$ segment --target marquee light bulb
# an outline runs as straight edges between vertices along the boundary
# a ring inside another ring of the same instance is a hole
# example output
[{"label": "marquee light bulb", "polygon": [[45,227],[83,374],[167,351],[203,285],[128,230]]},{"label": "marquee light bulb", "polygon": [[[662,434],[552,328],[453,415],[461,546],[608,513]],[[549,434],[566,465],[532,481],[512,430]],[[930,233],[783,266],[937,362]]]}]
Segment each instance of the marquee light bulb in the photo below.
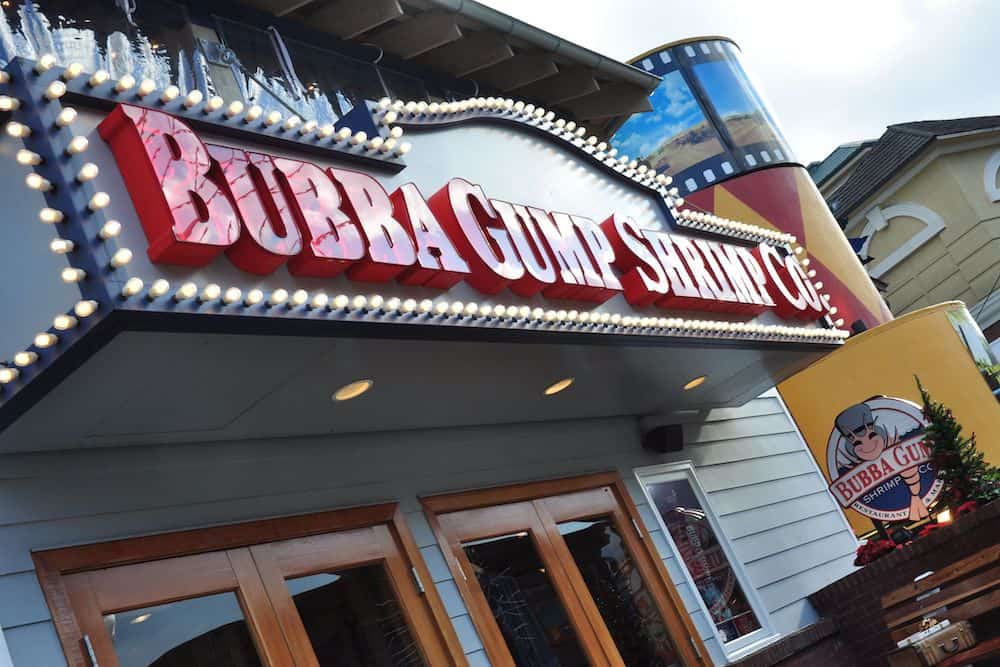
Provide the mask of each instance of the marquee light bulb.
[{"label": "marquee light bulb", "polygon": [[84,71],[84,67],[82,63],[76,62],[71,62],[64,70],[61,76],[65,81],[70,81],[81,75]]},{"label": "marquee light bulb", "polygon": [[92,196],[88,203],[88,208],[92,211],[96,212],[106,207],[110,204],[110,196],[105,192],[99,191]]},{"label": "marquee light bulb", "polygon": [[403,156],[407,154],[411,150],[412,146],[409,142],[402,142],[397,146],[395,150],[395,154],[399,156]]},{"label": "marquee light bulb", "polygon": [[350,140],[350,144],[356,146],[364,143],[367,139],[367,133],[363,131],[359,131],[353,135]]},{"label": "marquee light bulb", "polygon": [[683,205],[685,200],[683,198],[677,197],[674,201],[675,206],[679,206]]},{"label": "marquee light bulb", "polygon": [[5,128],[8,135],[14,138],[24,138],[31,135],[31,129],[26,125],[13,121],[11,121],[6,124]]},{"label": "marquee light bulb", "polygon": [[85,136],[79,135],[72,138],[67,146],[66,151],[67,155],[75,155],[83,152],[89,147],[89,141]]},{"label": "marquee light bulb", "polygon": [[401,300],[397,297],[391,297],[386,300],[385,307],[386,312],[399,312],[401,305]]},{"label": "marquee light bulb", "polygon": [[435,312],[439,315],[446,315],[449,311],[449,305],[446,301],[442,301],[435,304],[434,308]]},{"label": "marquee light bulb", "polygon": [[0,111],[10,111],[17,110],[20,106],[20,101],[16,98],[4,95],[0,97]]},{"label": "marquee light bulb", "polygon": [[273,126],[280,122],[282,118],[282,114],[276,110],[267,114],[264,121],[265,125],[269,127]]},{"label": "marquee light bulb", "polygon": [[342,310],[346,309],[349,305],[350,301],[349,297],[343,294],[336,295],[332,301],[334,308],[338,310]]},{"label": "marquee light bulb", "polygon": [[315,131],[318,125],[315,120],[309,120],[303,123],[299,129],[299,134],[302,136],[306,136],[310,134]]},{"label": "marquee light bulb", "polygon": [[264,294],[262,290],[258,289],[252,289],[247,294],[244,300],[244,304],[249,307],[255,306],[264,300]]},{"label": "marquee light bulb", "polygon": [[335,133],[335,127],[331,124],[324,124],[319,128],[318,133],[319,137],[323,139],[329,138],[331,136]]},{"label": "marquee light bulb", "polygon": [[530,310],[531,317],[536,320],[540,320],[544,318],[544,309],[539,307]]},{"label": "marquee light bulb", "polygon": [[212,96],[207,101],[203,110],[206,114],[215,112],[219,110],[223,107],[225,103],[222,97],[216,96]]},{"label": "marquee light bulb", "polygon": [[37,73],[43,73],[53,68],[58,63],[56,58],[53,54],[47,53],[40,56],[35,64],[34,68]]},{"label": "marquee light bulb", "polygon": [[19,164],[26,166],[31,166],[39,164],[42,162],[42,157],[38,154],[32,151],[25,149],[17,150],[16,159]]},{"label": "marquee light bulb", "polygon": [[126,281],[121,293],[123,297],[130,298],[140,293],[145,285],[140,278],[134,277]]},{"label": "marquee light bulb", "polygon": [[235,100],[228,105],[226,109],[225,114],[228,118],[233,118],[240,115],[244,109],[244,102],[237,100]]},{"label": "marquee light bulb", "polygon": [[295,115],[290,115],[285,121],[282,126],[285,131],[290,131],[295,129],[301,123],[301,119]]},{"label": "marquee light bulb", "polygon": [[292,307],[300,307],[306,304],[309,298],[308,291],[300,289],[293,292],[291,296],[290,301]]},{"label": "marquee light bulb", "polygon": [[395,138],[393,139],[398,139],[402,137],[404,133],[404,129],[399,126],[395,126],[389,131],[390,137]]},{"label": "marquee light bulb", "polygon": [[182,104],[188,109],[192,109],[202,102],[204,98],[204,94],[198,89],[195,89],[188,92]]},{"label": "marquee light bulb", "polygon": [[371,150],[379,150],[384,142],[384,139],[380,136],[376,136],[367,142],[367,148]]},{"label": "marquee light bulb", "polygon": [[78,172],[76,178],[77,181],[82,183],[95,179],[99,174],[99,169],[97,165],[93,163],[84,163]]},{"label": "marquee light bulb", "polygon": [[198,299],[203,302],[212,302],[220,298],[222,291],[221,287],[217,284],[213,283],[208,283],[203,289]]},{"label": "marquee light bulb", "polygon": [[44,192],[52,190],[52,183],[37,173],[29,173],[25,178],[25,182],[28,187],[32,189]]},{"label": "marquee light bulb", "polygon": [[8,384],[14,381],[18,378],[20,373],[18,369],[7,367],[0,367],[0,384]]},{"label": "marquee light bulb", "polygon": [[425,314],[429,313],[434,309],[434,304],[432,300],[428,299],[423,299],[418,304],[417,308],[420,313]]},{"label": "marquee light bulb", "polygon": [[123,93],[133,88],[136,83],[135,78],[130,74],[125,74],[116,82],[114,88],[117,93]]},{"label": "marquee light bulb", "polygon": [[36,335],[33,341],[35,348],[44,349],[54,346],[58,343],[58,337],[54,334],[48,332],[44,332]]},{"label": "marquee light bulb", "polygon": [[370,309],[375,310],[380,310],[384,304],[384,300],[382,296],[376,294],[371,296],[368,302]]},{"label": "marquee light bulb", "polygon": [[280,288],[272,292],[268,300],[269,305],[273,307],[278,306],[286,302],[289,296],[287,290]]},{"label": "marquee light bulb", "polygon": [[128,264],[133,259],[133,254],[131,250],[127,248],[121,248],[115,252],[110,261],[111,268],[115,269],[120,268]]},{"label": "marquee light bulb", "polygon": [[314,295],[310,303],[310,307],[317,310],[326,308],[329,303],[329,298],[327,294],[321,292]]},{"label": "marquee light bulb", "polygon": [[391,137],[382,142],[379,148],[380,152],[384,153],[388,153],[393,151],[397,144],[397,140]]},{"label": "marquee light bulb", "polygon": [[231,305],[240,301],[242,297],[242,291],[236,287],[230,287],[224,292],[222,297],[223,301],[226,305]]},{"label": "marquee light bulb", "polygon": [[37,361],[38,357],[37,353],[30,351],[22,351],[15,354],[13,359],[16,366],[23,367],[21,368],[28,366]]},{"label": "marquee light bulb", "polygon": [[74,305],[74,313],[81,318],[85,318],[94,314],[98,308],[98,302],[94,300],[81,300]]},{"label": "marquee light bulb", "polygon": [[119,235],[122,227],[120,222],[116,220],[108,220],[102,227],[98,234],[104,241]]},{"label": "marquee light bulb", "polygon": [[258,105],[251,105],[248,109],[245,116],[244,121],[247,123],[251,123],[256,121],[260,118],[263,113],[263,109]]},{"label": "marquee light bulb", "polygon": [[64,314],[60,314],[55,317],[53,321],[53,327],[60,331],[65,331],[76,327],[78,322],[76,318],[72,316]]},{"label": "marquee light bulb", "polygon": [[59,127],[67,127],[77,119],[77,112],[75,108],[69,107],[64,107],[56,117],[56,125]]},{"label": "marquee light bulb", "polygon": [[402,307],[402,311],[407,314],[411,314],[417,310],[418,304],[416,300],[411,298],[403,300]]},{"label": "marquee light bulb", "polygon": [[344,127],[336,132],[335,138],[339,141],[345,141],[349,139],[352,135],[353,131],[348,127]]},{"label": "marquee light bulb", "polygon": [[367,298],[362,295],[356,295],[351,301],[351,305],[354,310],[363,310],[367,305]]},{"label": "marquee light bulb", "polygon": [[141,98],[149,95],[156,90],[156,82],[153,80],[145,77],[139,84],[137,91],[137,96]]},{"label": "marquee light bulb", "polygon": [[151,286],[149,290],[148,295],[151,300],[161,298],[169,292],[170,284],[166,279],[157,279]]},{"label": "marquee light bulb", "polygon": [[394,111],[387,111],[382,118],[382,123],[386,125],[390,125],[398,121],[398,113]]},{"label": "marquee light bulb", "polygon": [[52,224],[63,222],[64,216],[62,212],[56,209],[50,208],[42,208],[39,213],[39,218],[43,223]]},{"label": "marquee light bulb", "polygon": [[197,293],[197,285],[192,282],[186,282],[177,291],[174,296],[174,300],[178,302],[190,299],[195,297]]},{"label": "marquee light bulb", "polygon": [[109,73],[103,69],[99,69],[92,74],[88,81],[89,86],[93,88],[102,85],[108,81],[110,77]]},{"label": "marquee light bulb", "polygon": [[464,311],[467,316],[472,317],[476,316],[479,312],[479,308],[478,304],[474,302],[469,302],[471,303],[466,304]]},{"label": "marquee light bulb", "polygon": [[66,254],[72,252],[76,246],[72,241],[64,239],[53,239],[50,243],[50,250],[56,254]]}]

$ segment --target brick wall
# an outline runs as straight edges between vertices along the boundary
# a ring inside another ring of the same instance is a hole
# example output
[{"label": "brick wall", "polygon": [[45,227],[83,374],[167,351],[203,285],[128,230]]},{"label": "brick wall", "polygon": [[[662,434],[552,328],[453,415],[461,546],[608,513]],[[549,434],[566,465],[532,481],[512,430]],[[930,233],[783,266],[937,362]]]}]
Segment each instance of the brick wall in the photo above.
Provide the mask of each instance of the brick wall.
[{"label": "brick wall", "polygon": [[[885,655],[895,646],[884,623],[880,600],[883,595],[912,581],[916,576],[928,571],[935,571],[946,565],[1000,542],[1000,501],[996,501],[932,534],[886,556],[812,594],[809,599],[821,616],[835,624],[840,640],[846,643],[856,658],[855,664],[865,667],[887,665]],[[789,665],[798,664],[832,664],[827,662],[782,662],[773,664]]]},{"label": "brick wall", "polygon": [[779,641],[738,661],[731,663],[730,667],[843,667],[856,664],[856,660],[849,646],[839,638],[836,625],[832,619],[824,618],[818,622],[786,637]]}]

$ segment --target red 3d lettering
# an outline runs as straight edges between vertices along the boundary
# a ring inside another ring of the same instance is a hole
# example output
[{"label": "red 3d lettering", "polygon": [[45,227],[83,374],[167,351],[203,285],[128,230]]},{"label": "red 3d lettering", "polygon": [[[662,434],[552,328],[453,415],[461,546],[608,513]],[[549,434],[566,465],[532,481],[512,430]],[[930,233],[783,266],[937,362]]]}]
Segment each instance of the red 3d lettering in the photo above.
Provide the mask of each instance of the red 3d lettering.
[{"label": "red 3d lettering", "polygon": [[227,188],[217,166],[213,165],[207,149],[198,136],[182,121],[168,114],[130,105],[120,105],[99,124],[98,133],[109,144],[116,160],[122,167],[122,175],[149,241],[148,254],[153,261],[196,266],[206,264],[237,241],[240,236],[239,218],[233,205],[227,196]]}]

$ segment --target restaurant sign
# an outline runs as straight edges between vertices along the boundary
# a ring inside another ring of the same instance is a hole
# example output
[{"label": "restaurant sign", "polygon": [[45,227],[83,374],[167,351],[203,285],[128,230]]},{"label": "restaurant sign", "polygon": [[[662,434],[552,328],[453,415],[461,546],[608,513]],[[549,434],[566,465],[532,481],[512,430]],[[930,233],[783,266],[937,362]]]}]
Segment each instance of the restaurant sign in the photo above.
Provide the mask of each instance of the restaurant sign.
[{"label": "restaurant sign", "polygon": [[621,293],[631,306],[753,314],[772,311],[784,319],[819,320],[829,309],[792,251],[766,243],[749,246],[643,228],[630,217],[605,211],[597,219],[489,198],[481,186],[455,176],[426,198],[413,183],[402,183],[390,194],[372,175],[344,168],[323,168],[311,162],[206,142],[182,118],[162,111],[120,103],[99,125],[100,136],[109,144],[148,241],[147,254],[153,263],[204,266],[224,253],[231,264],[249,274],[268,275],[285,265],[290,275],[329,279],[344,273],[352,281],[377,283],[395,280],[404,285],[446,290],[463,281],[482,294],[496,294],[506,289],[520,296],[602,303]]}]

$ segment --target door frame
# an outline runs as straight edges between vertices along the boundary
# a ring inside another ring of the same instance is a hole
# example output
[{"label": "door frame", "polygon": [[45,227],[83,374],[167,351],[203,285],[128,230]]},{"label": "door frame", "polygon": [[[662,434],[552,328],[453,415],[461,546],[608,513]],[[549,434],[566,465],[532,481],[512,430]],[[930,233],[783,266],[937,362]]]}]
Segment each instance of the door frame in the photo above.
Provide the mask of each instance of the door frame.
[{"label": "door frame", "polygon": [[118,566],[239,548],[247,548],[268,543],[381,525],[387,527],[400,546],[400,551],[424,585],[423,595],[440,641],[452,665],[468,665],[464,652],[431,576],[397,503],[375,505],[274,518],[129,538],[91,544],[36,551],[32,553],[38,579],[48,605],[57,634],[69,667],[91,667],[78,622],[67,589],[66,575]]},{"label": "door frame", "polygon": [[[486,614],[476,604],[478,587],[474,590],[463,569],[456,549],[460,549],[439,521],[439,515],[460,511],[535,500],[603,487],[610,488],[619,506],[631,522],[638,536],[636,547],[641,552],[635,555],[649,562],[657,575],[656,580],[647,582],[654,591],[654,597],[673,637],[678,638],[677,649],[686,663],[692,667],[699,664],[712,665],[711,659],[657,551],[637,509],[618,472],[610,471],[599,473],[529,482],[421,497],[422,506],[457,586],[467,605],[488,656],[495,666],[505,664],[503,658],[508,655],[504,647],[496,644],[497,640],[490,624],[495,623],[491,614]],[[686,633],[691,644],[687,645],[680,638]]]}]

